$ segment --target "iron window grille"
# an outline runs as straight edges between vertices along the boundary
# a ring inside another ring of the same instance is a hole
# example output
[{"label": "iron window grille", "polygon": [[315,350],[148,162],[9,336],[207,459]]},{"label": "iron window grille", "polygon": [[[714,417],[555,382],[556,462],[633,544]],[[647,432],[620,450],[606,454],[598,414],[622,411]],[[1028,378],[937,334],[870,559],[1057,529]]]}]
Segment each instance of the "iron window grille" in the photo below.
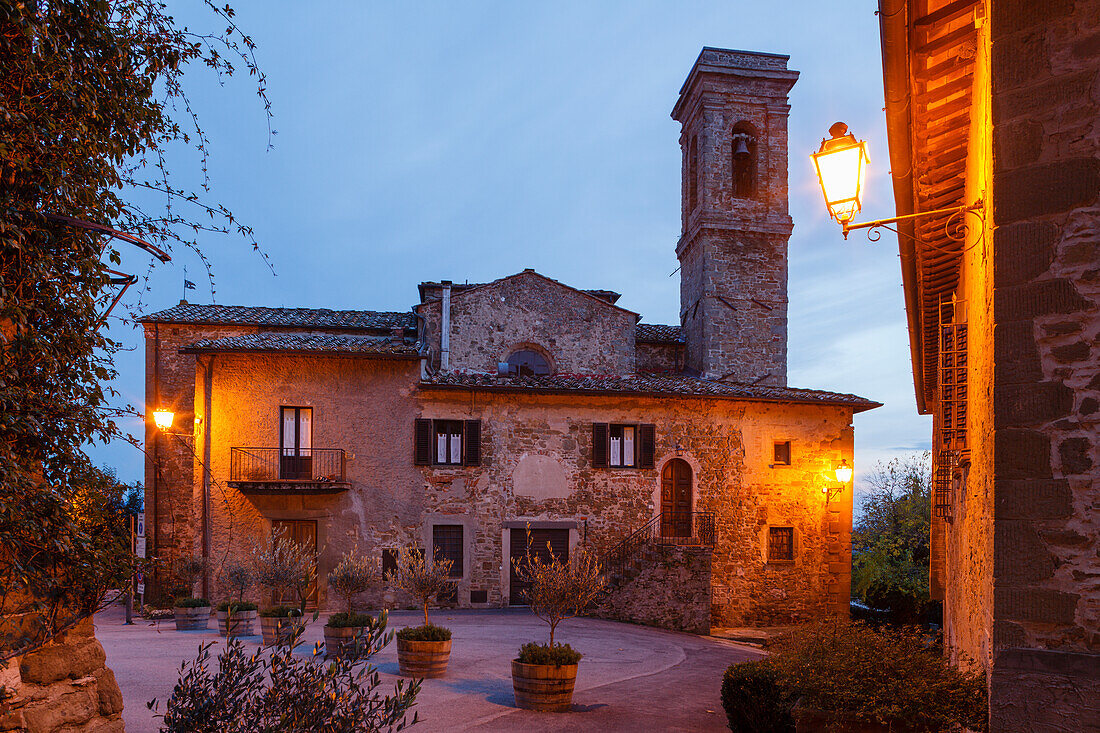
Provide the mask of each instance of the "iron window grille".
[{"label": "iron window grille", "polygon": [[792,527],[770,527],[769,531],[768,546],[768,562],[789,562],[794,560],[794,533]]},{"label": "iron window grille", "polygon": [[452,561],[449,575],[453,578],[460,578],[464,575],[463,560],[463,525],[434,525],[433,530],[433,551],[435,560],[447,559]]}]

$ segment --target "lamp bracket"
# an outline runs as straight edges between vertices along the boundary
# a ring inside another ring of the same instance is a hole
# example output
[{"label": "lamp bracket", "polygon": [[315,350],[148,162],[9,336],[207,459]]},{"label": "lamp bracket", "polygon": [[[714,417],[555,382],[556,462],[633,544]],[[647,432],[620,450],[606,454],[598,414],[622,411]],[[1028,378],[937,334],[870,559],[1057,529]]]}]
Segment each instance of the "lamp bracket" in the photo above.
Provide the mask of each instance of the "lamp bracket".
[{"label": "lamp bracket", "polygon": [[827,504],[844,490],[845,484],[841,484],[833,488],[826,487],[825,491],[826,495],[826,504]]},{"label": "lamp bracket", "polygon": [[984,224],[985,218],[983,200],[979,199],[974,204],[933,210],[895,217],[854,224],[849,222],[842,222],[844,240],[851,230],[868,229],[867,237],[871,241],[878,241],[881,236],[880,229],[887,229],[901,235],[900,230],[886,225],[900,222],[917,220],[938,215],[949,214],[944,226],[945,234],[950,238],[956,241],[961,241],[965,238],[967,227],[963,220],[967,212],[975,214]]}]

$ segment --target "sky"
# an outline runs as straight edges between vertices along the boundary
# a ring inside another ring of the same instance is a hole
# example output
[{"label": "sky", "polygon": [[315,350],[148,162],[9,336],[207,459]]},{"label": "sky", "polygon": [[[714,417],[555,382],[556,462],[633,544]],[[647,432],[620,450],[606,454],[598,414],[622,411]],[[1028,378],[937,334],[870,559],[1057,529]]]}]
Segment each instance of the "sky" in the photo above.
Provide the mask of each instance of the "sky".
[{"label": "sky", "polygon": [[[843,120],[868,146],[871,159],[863,219],[892,216],[876,4],[873,0],[757,2],[332,2],[321,4],[239,0],[236,21],[258,43],[257,60],[266,74],[276,133],[270,151],[263,108],[245,74],[221,82],[203,67],[187,72],[191,101],[210,138],[210,199],[221,202],[253,229],[271,268],[240,237],[209,235],[200,240],[214,270],[213,289],[198,256],[180,247],[118,309],[150,313],[179,303],[185,271],[198,288],[187,292],[189,302],[406,311],[418,300],[416,284],[424,280],[485,282],[529,268],[576,287],[622,292],[619,305],[642,314],[645,322],[678,324],[679,283],[674,249],[680,232],[680,125],[669,117],[681,86],[703,45],[790,55],[789,67],[802,74],[790,95],[789,159],[790,209],[795,225],[789,248],[789,385],[854,393],[884,403],[884,407],[855,416],[857,484],[875,462],[929,447],[931,422],[916,413],[896,240],[890,233],[874,244],[857,231],[846,243],[827,214],[809,157],[834,121]],[[144,392],[143,333],[131,320],[112,318],[109,335],[124,345],[117,357],[116,403],[142,407]],[[94,461],[114,467],[124,481],[142,481],[143,460],[139,449],[118,441],[89,448]],[[197,2],[175,0],[168,11],[194,30],[217,28]],[[194,186],[202,179],[195,155],[171,158],[176,184]],[[148,256],[135,249],[122,251],[124,271],[146,274]],[[142,436],[141,421],[122,421],[121,429]]]}]

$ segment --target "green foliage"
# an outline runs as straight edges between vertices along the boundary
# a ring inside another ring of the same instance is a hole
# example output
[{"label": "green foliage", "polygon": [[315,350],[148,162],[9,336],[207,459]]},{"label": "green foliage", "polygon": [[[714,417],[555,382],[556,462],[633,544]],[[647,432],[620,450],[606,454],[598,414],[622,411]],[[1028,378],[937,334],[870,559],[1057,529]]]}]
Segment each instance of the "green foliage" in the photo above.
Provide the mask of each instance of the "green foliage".
[{"label": "green foliage", "polygon": [[174,608],[194,608],[209,607],[210,605],[209,601],[205,598],[184,597],[175,599],[174,604]]},{"label": "green foliage", "polygon": [[257,611],[257,604],[250,602],[223,602],[218,604],[216,610],[220,612],[227,612],[235,613],[245,611]]},{"label": "green foliage", "polygon": [[530,642],[521,646],[518,658],[519,662],[524,664],[561,666],[566,665],[576,665],[583,655],[567,644],[559,644],[549,645]]},{"label": "green foliage", "polygon": [[331,615],[325,625],[334,628],[353,628],[373,626],[377,623],[377,618],[369,614],[339,612]]},{"label": "green foliage", "polygon": [[254,584],[254,574],[252,569],[249,565],[232,560],[223,563],[222,570],[222,579],[225,584],[236,597],[237,602],[242,602],[244,593]]},{"label": "green foliage", "polygon": [[[381,694],[379,672],[371,665],[362,663],[392,640],[392,632],[386,632],[384,622],[369,628],[359,637],[354,655],[322,661],[323,646],[318,644],[309,655],[294,654],[292,645],[278,645],[265,652],[251,653],[239,639],[230,638],[212,670],[210,642],[201,646],[197,658],[181,665],[179,679],[167,702],[160,730],[164,733],[354,733],[365,731],[401,730],[418,719],[406,720],[420,690],[420,681],[398,680],[391,694]],[[155,699],[147,704],[154,711],[159,707]]]},{"label": "green foliage", "polygon": [[298,618],[304,615],[302,611],[297,607],[283,606],[278,606],[261,610],[258,615],[267,618]]},{"label": "green foliage", "polygon": [[769,662],[780,674],[786,687],[802,698],[802,704],[828,712],[849,714],[857,718],[886,725],[902,723],[917,731],[944,731],[960,726],[975,731],[986,730],[986,680],[981,672],[966,672],[950,665],[944,657],[941,645],[914,627],[886,627],[874,629],[861,623],[831,620],[798,628],[769,645]]},{"label": "green foliage", "polygon": [[549,560],[543,560],[538,554],[531,555],[530,534],[528,530],[528,545],[524,556],[512,561],[518,577],[529,585],[526,592],[528,606],[533,614],[549,625],[549,645],[553,648],[556,627],[562,621],[582,613],[601,593],[605,584],[598,561],[593,554],[584,549],[578,549],[568,563],[560,562],[547,542]]},{"label": "green foliage", "polygon": [[447,628],[429,624],[419,626],[402,628],[397,633],[397,638],[406,641],[446,641],[451,639],[451,631]]},{"label": "green foliage", "polygon": [[29,614],[32,620],[16,629],[0,628],[0,661],[38,647],[101,608],[107,590],[124,586],[135,569],[115,505],[117,481],[92,466],[82,448],[90,441],[107,442],[119,435],[105,385],[116,375],[111,361],[117,346],[100,332],[100,315],[114,292],[108,269],[122,258],[102,234],[72,225],[74,220],[135,232],[167,249],[174,240],[197,251],[200,232],[233,230],[253,239],[226,208],[172,185],[168,153],[191,147],[199,152],[204,174],[207,140],[192,116],[182,83],[187,66],[195,61],[222,76],[234,73],[230,58],[239,59],[254,77],[266,108],[265,80],[253,62],[253,42],[235,27],[232,9],[206,2],[218,30],[180,28],[158,0],[83,1],[0,2],[0,272],[0,579],[0,618]]},{"label": "green foliage", "polygon": [[328,587],[344,601],[345,612],[351,615],[354,611],[354,601],[357,596],[380,587],[382,579],[381,562],[377,556],[359,555],[356,548],[345,553],[338,564],[328,575]]},{"label": "green foliage", "polygon": [[277,592],[281,595],[292,593],[299,599],[299,615],[304,614],[310,588],[316,577],[317,554],[314,549],[295,542],[284,529],[280,528],[274,532],[265,545],[253,547],[251,557],[256,580],[259,585]]},{"label": "green foliage", "polygon": [[931,507],[929,453],[922,456],[877,465],[868,480],[872,489],[864,499],[853,532],[853,568],[852,591],[854,596],[872,608],[890,609],[893,620],[902,623],[920,623],[926,615],[929,603],[928,577]]},{"label": "green foliage", "polygon": [[721,700],[726,713],[730,730],[734,733],[794,733],[795,727],[792,712],[797,696],[782,686],[779,672],[766,661],[758,660],[731,665],[724,675],[721,691]]},{"label": "green foliage", "polygon": [[416,599],[423,610],[425,627],[430,625],[428,610],[433,599],[452,586],[454,582],[450,576],[453,561],[437,557],[434,562],[428,563],[422,550],[415,548],[405,548],[399,553],[397,572],[389,577],[397,588],[408,593]]}]

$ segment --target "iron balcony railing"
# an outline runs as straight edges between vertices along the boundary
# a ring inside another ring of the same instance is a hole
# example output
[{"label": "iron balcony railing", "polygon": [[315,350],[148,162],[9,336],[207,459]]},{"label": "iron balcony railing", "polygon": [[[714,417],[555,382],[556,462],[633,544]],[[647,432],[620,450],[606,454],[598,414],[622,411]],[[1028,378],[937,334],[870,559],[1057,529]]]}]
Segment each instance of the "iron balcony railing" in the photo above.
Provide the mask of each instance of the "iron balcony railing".
[{"label": "iron balcony railing", "polygon": [[643,547],[654,544],[706,547],[714,547],[716,538],[715,517],[714,512],[665,512],[655,516],[644,525],[630,534],[605,554],[601,564],[607,570],[622,574],[625,568]]},{"label": "iron balcony railing", "polygon": [[344,449],[318,448],[292,450],[260,447],[231,447],[230,481],[262,483],[289,482],[346,483],[346,455]]}]

